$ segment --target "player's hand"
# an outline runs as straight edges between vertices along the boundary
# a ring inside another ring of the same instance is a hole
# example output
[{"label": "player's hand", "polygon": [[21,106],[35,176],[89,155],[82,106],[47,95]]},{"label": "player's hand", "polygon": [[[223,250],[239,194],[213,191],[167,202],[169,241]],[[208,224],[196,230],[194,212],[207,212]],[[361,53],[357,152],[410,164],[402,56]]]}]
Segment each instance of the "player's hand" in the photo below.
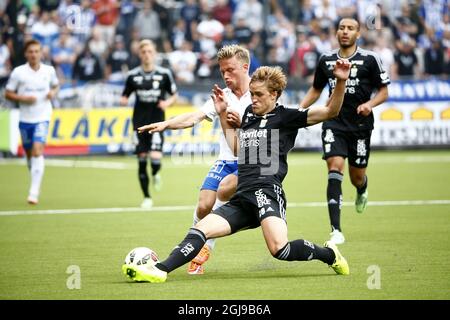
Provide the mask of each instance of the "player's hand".
[{"label": "player's hand", "polygon": [[34,104],[37,100],[37,98],[33,96],[24,96],[21,98],[21,102],[27,104]]},{"label": "player's hand", "polygon": [[51,100],[55,98],[57,93],[55,90],[50,90],[46,97],[48,100]]},{"label": "player's hand", "polygon": [[127,106],[128,104],[128,98],[125,96],[121,96],[120,101],[120,105],[123,106]]},{"label": "player's hand", "polygon": [[356,110],[357,112],[357,114],[364,116],[369,116],[372,111],[372,109],[371,105],[367,102],[366,103],[359,105]]},{"label": "player's hand", "polygon": [[148,131],[149,133],[160,132],[164,131],[167,127],[167,122],[163,121],[164,122],[158,122],[147,125],[142,126],[137,129],[139,133],[147,132]]},{"label": "player's hand", "polygon": [[234,128],[240,128],[241,124],[241,120],[240,116],[238,112],[232,110],[228,110],[227,113],[227,122]]},{"label": "player's hand", "polygon": [[160,100],[158,103],[158,107],[163,110],[165,111],[170,105],[170,104],[171,103],[166,100]]},{"label": "player's hand", "polygon": [[211,98],[212,98],[217,114],[221,114],[227,110],[228,105],[225,99],[225,96],[223,90],[216,84],[215,84],[212,90]]},{"label": "player's hand", "polygon": [[342,80],[347,80],[349,77],[350,72],[351,64],[347,59],[338,59],[333,70],[333,73],[336,78]]}]

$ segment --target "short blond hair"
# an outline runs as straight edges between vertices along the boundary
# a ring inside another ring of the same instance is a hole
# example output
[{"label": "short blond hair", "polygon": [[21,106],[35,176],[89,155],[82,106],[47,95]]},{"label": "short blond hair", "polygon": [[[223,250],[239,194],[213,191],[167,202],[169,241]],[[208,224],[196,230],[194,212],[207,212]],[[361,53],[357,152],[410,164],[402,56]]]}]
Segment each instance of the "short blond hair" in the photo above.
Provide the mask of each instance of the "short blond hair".
[{"label": "short blond hair", "polygon": [[277,98],[279,98],[287,85],[287,78],[280,67],[275,67],[264,66],[257,68],[254,72],[251,77],[250,83],[255,82],[264,82],[269,91],[273,92],[277,92]]},{"label": "short blond hair", "polygon": [[144,39],[139,42],[139,49],[141,49],[146,46],[151,46],[156,52],[156,47],[153,41],[148,39]]},{"label": "short blond hair", "polygon": [[217,56],[219,62],[222,60],[229,59],[233,57],[235,57],[240,61],[245,64],[250,64],[250,55],[249,51],[245,48],[239,45],[227,45],[223,47],[218,51]]}]

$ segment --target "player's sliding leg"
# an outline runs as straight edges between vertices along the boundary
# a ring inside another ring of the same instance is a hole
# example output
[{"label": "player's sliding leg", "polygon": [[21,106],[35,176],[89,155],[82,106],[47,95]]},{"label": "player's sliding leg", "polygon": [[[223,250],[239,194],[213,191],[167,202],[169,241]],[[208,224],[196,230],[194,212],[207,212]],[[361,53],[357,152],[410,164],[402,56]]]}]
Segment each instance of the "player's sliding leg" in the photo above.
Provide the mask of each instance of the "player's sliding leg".
[{"label": "player's sliding leg", "polygon": [[[220,183],[217,188],[217,197],[211,211],[209,206],[203,205],[199,208],[201,208],[200,212],[202,217],[203,217],[210,212],[213,211],[227,203],[234,193],[235,193],[237,185],[237,169],[231,174],[229,174],[224,177]],[[203,247],[199,253],[192,261],[189,265],[188,269],[188,273],[192,275],[198,275],[204,273],[204,264],[209,258],[215,246],[215,239],[208,239],[206,243]],[[197,210],[194,213],[194,226],[200,220],[197,216]],[[205,204],[206,203],[210,204],[210,202],[206,201],[206,194],[202,201],[199,200],[199,204],[201,203]],[[225,169],[229,169],[229,167],[225,167]],[[213,200],[210,197],[209,200]],[[209,194],[212,196],[212,193]]]},{"label": "player's sliding leg", "polygon": [[[216,194],[217,194],[215,190],[205,189],[205,187],[211,187],[204,183],[201,191],[200,192],[198,203],[193,215],[193,227],[200,221],[208,214],[212,211],[216,198]],[[202,265],[209,259],[210,253],[210,247],[206,243],[199,253],[198,257],[194,256],[195,260],[191,261],[191,262],[188,266],[188,274],[195,275],[204,274],[204,268]],[[205,182],[209,179],[207,178]]]},{"label": "player's sliding leg", "polygon": [[139,278],[149,282],[166,282],[167,274],[192,260],[200,251],[209,237],[213,238],[224,236],[231,233],[230,227],[227,221],[223,218],[215,214],[210,214],[201,221],[198,224],[195,228],[191,228],[181,243],[170,253],[169,257],[153,266],[134,270]]},{"label": "player's sliding leg", "polygon": [[340,253],[335,244],[330,241],[326,242],[325,247],[320,246],[309,241],[308,240],[300,239],[289,242],[287,236],[287,226],[284,220],[277,216],[268,216],[261,221],[261,225],[264,237],[270,252],[276,259],[288,261],[302,261],[319,260],[329,265],[336,273],[345,275],[349,274],[349,268],[346,260]]},{"label": "player's sliding leg", "polygon": [[332,157],[327,159],[328,173],[327,198],[329,215],[331,227],[330,240],[336,244],[342,244],[345,242],[345,238],[342,232],[340,221],[342,201],[343,200],[342,191],[343,172],[345,163],[345,159],[341,157]]},{"label": "player's sliding leg", "polygon": [[138,156],[138,175],[141,189],[143,193],[144,197],[144,199],[141,205],[141,208],[146,209],[150,209],[153,205],[151,197],[149,191],[149,177],[147,171],[147,153],[140,153]]}]

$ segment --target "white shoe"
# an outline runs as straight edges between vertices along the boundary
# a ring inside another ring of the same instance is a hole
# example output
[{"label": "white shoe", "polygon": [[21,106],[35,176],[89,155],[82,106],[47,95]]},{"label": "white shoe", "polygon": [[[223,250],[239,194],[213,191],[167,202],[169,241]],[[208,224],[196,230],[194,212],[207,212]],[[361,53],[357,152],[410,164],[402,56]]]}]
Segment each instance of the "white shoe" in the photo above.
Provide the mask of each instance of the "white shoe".
[{"label": "white shoe", "polygon": [[336,229],[330,233],[330,237],[331,236],[329,241],[332,242],[337,245],[339,244],[343,244],[345,242],[345,238],[343,234],[343,233]]},{"label": "white shoe", "polygon": [[37,205],[38,203],[38,198],[37,196],[29,195],[27,199],[27,202],[32,205]]},{"label": "white shoe", "polygon": [[158,172],[157,174],[153,176],[153,184],[156,192],[157,191],[161,191],[162,187],[162,179],[160,174]]},{"label": "white shoe", "polygon": [[143,203],[142,201],[141,208],[144,209],[151,209],[153,205],[153,202],[151,198],[144,198]]}]

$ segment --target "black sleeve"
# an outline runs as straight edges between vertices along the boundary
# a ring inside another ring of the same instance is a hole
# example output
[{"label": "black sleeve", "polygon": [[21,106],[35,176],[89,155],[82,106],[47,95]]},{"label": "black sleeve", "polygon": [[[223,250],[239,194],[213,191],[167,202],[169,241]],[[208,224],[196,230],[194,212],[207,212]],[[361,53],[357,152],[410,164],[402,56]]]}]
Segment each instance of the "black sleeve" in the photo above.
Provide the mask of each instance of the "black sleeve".
[{"label": "black sleeve", "polygon": [[322,90],[326,85],[328,81],[328,78],[324,70],[324,60],[322,55],[319,60],[318,64],[315,71],[314,77],[313,86],[315,89]]},{"label": "black sleeve", "polygon": [[371,80],[375,87],[378,88],[390,84],[390,79],[388,73],[385,71],[383,66],[381,60],[378,55],[374,53],[372,57],[371,64],[371,72],[372,78]]},{"label": "black sleeve", "polygon": [[284,108],[282,113],[281,114],[283,125],[284,127],[292,129],[296,129],[303,128],[308,126],[307,121],[308,109],[298,109]]},{"label": "black sleeve", "polygon": [[126,80],[124,90],[123,88],[122,96],[124,96],[129,97],[134,90],[132,81],[132,77],[133,76],[129,75]]},{"label": "black sleeve", "polygon": [[171,95],[175,94],[177,91],[177,87],[175,82],[171,71],[169,70],[167,70],[167,72],[165,76],[166,78],[166,86],[165,90]]}]

